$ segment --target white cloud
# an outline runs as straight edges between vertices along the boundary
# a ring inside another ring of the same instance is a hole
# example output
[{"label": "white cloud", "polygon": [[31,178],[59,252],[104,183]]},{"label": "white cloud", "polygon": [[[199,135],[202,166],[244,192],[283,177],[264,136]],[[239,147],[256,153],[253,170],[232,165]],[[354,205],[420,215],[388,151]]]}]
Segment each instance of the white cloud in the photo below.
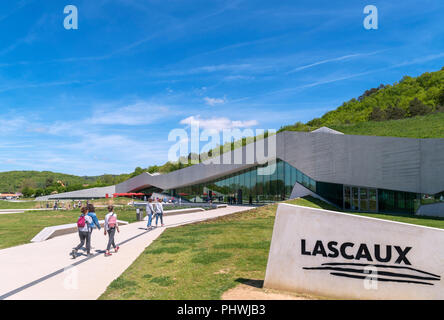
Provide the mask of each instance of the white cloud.
[{"label": "white cloud", "polygon": [[214,106],[218,104],[222,104],[226,102],[225,96],[224,98],[215,98],[205,97],[204,100],[207,105]]},{"label": "white cloud", "polygon": [[110,125],[142,125],[152,123],[161,118],[168,116],[169,107],[167,106],[158,105],[145,102],[139,102],[134,104],[129,105],[118,108],[109,107],[102,107],[94,112],[89,122],[93,124]]},{"label": "white cloud", "polygon": [[27,127],[27,122],[25,118],[21,117],[16,117],[12,118],[8,118],[8,119],[4,118],[4,119],[0,118],[0,133],[4,134],[7,133],[22,130]]},{"label": "white cloud", "polygon": [[169,76],[175,75],[179,76],[186,75],[191,75],[208,73],[225,72],[241,72],[246,70],[250,70],[253,66],[247,62],[243,64],[228,64],[208,65],[202,66],[186,69],[178,70],[174,70],[166,72],[161,73],[160,75]]},{"label": "white cloud", "polygon": [[218,131],[234,129],[239,128],[247,128],[255,126],[259,123],[255,120],[249,120],[245,121],[237,120],[231,120],[225,117],[221,117],[219,118],[215,117],[207,119],[201,118],[199,114],[197,117],[191,116],[180,121],[180,124],[191,125],[194,123],[198,123],[200,128],[212,131]]},{"label": "white cloud", "polygon": [[383,51],[376,51],[374,52],[366,53],[362,53],[346,55],[338,57],[319,61],[306,65],[298,67],[286,73],[289,74],[294,73],[300,71],[320,65],[332,62],[347,60],[358,57],[363,56],[367,56],[377,54]]}]

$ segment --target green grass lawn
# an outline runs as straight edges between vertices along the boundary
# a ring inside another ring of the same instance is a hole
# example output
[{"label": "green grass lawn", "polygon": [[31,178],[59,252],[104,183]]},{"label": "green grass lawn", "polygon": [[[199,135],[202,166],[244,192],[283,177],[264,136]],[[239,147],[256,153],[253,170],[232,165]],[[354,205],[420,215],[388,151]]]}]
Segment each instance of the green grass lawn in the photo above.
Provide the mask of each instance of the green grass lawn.
[{"label": "green grass lawn", "polygon": [[17,202],[13,202],[2,200],[0,200],[0,209],[29,209],[40,208],[44,208],[46,204],[46,202],[35,201]]},{"label": "green grass lawn", "polygon": [[273,225],[276,204],[257,208],[248,212],[221,217],[214,220],[168,229],[144,251],[130,267],[125,271],[123,275],[111,283],[101,299],[219,299],[222,293],[247,279],[263,279],[267,260]]},{"label": "green grass lawn", "polygon": [[[72,223],[76,223],[77,219],[80,214],[80,210],[63,210],[55,211],[52,210],[48,211],[31,211],[23,213],[6,214],[0,215],[0,249],[27,243],[45,227],[56,225]],[[119,220],[131,222],[129,223],[136,221],[135,208],[119,208],[115,210]],[[105,209],[98,209],[96,213],[99,220],[103,219],[107,212]]]},{"label": "green grass lawn", "polygon": [[403,119],[377,122],[373,121],[366,122],[350,125],[336,125],[331,126],[332,129],[337,130],[345,134],[358,135],[381,136],[403,137],[412,138],[444,138],[444,112],[433,114]]},{"label": "green grass lawn", "polygon": [[[244,213],[240,213],[222,217],[209,221],[168,229],[144,251],[128,269],[118,278],[111,283],[100,299],[220,299],[222,294],[229,289],[250,280],[260,281],[264,279],[277,204],[256,208]],[[359,214],[373,217],[440,228],[444,228],[444,219],[422,218],[393,215],[371,214]],[[314,198],[308,197],[304,199],[289,200],[288,203],[323,209],[336,210],[338,209]]]}]

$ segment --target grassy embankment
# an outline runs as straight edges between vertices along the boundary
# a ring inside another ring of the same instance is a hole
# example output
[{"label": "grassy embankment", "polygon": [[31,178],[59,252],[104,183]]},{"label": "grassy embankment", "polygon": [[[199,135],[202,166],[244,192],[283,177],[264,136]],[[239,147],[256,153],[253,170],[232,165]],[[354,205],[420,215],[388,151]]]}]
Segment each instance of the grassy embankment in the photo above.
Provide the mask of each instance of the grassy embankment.
[{"label": "grassy embankment", "polygon": [[330,127],[333,129],[351,135],[387,136],[395,137],[418,138],[444,138],[444,112],[433,114],[423,116],[418,116],[413,118],[409,118],[397,120],[393,120],[377,122],[375,121],[363,122],[351,125],[334,125]]},{"label": "grassy embankment", "polygon": [[[222,294],[229,289],[252,280],[260,281],[264,279],[276,208],[276,204],[256,208],[245,213],[234,214],[209,221],[168,229],[144,251],[128,269],[107,288],[101,299],[220,299]],[[444,219],[393,215],[371,214],[360,214],[360,215],[440,228],[444,228]],[[329,205],[313,198],[290,200],[289,203],[311,207],[337,210]]]},{"label": "grassy embankment", "polygon": [[44,208],[45,206],[45,202],[31,201],[18,202],[14,202],[2,200],[0,200],[0,209],[29,209]]}]

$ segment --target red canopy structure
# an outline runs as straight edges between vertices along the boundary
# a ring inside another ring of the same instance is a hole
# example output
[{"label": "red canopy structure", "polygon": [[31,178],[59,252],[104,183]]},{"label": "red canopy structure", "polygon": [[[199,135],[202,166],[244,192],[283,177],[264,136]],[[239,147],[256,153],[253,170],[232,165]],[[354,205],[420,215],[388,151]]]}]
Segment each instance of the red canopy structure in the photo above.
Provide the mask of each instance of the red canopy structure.
[{"label": "red canopy structure", "polygon": [[114,192],[113,197],[123,197],[127,196],[125,197],[138,196],[143,196],[146,194],[142,193],[115,193]]}]

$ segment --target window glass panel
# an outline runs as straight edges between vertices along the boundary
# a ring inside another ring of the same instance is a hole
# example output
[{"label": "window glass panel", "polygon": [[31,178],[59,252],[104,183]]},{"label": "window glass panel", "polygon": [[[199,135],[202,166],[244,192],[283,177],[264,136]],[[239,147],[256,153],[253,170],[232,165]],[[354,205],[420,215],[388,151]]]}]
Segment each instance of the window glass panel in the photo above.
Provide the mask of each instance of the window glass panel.
[{"label": "window glass panel", "polygon": [[405,193],[403,192],[396,192],[396,194],[397,200],[396,198],[397,205],[397,209],[401,209],[401,210],[405,209]]},{"label": "window glass panel", "polygon": [[263,191],[262,195],[264,199],[265,200],[269,200],[270,191],[270,187],[271,175],[269,174],[264,174],[263,177]]},{"label": "window glass panel", "polygon": [[369,202],[369,210],[372,211],[377,211],[377,194],[376,189],[369,189],[369,196],[368,194]]},{"label": "window glass panel", "polygon": [[[263,199],[264,189],[264,175],[260,174],[259,174],[259,170],[258,168],[257,179],[257,193],[260,197],[260,199]],[[262,169],[261,171],[260,172],[264,173],[263,172]],[[263,167],[261,167],[262,168],[263,170]]]},{"label": "window glass panel", "polygon": [[368,192],[367,188],[360,188],[360,199],[363,200],[367,200],[368,198],[367,192]]},{"label": "window glass panel", "polygon": [[308,177],[306,175],[302,174],[302,184],[307,188],[309,188],[309,184]]},{"label": "window glass panel", "polygon": [[359,188],[357,187],[352,187],[352,210],[359,210]]},{"label": "window glass panel", "polygon": [[297,182],[301,184],[303,183],[303,179],[302,174],[299,170],[296,170],[297,174]]},{"label": "window glass panel", "polygon": [[251,189],[251,193],[254,197],[257,193],[257,185],[256,187],[257,181],[257,169],[255,168],[251,171],[250,180]]},{"label": "window glass panel", "polygon": [[344,209],[348,210],[351,209],[351,202],[350,193],[351,191],[349,186],[344,186]]},{"label": "window glass panel", "polygon": [[310,178],[309,179],[309,186],[310,190],[313,190],[311,191],[316,192],[316,184],[314,180]]}]

